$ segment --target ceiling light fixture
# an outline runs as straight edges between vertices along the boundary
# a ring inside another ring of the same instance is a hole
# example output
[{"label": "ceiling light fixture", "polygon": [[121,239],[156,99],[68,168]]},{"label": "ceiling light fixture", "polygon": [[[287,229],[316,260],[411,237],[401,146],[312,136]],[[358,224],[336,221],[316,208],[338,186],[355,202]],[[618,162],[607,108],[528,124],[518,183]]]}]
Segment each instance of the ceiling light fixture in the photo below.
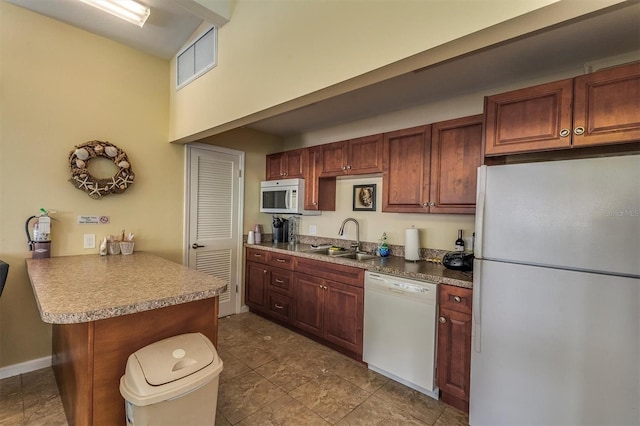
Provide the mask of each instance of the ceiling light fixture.
[{"label": "ceiling light fixture", "polygon": [[150,8],[131,0],[80,0],[81,2],[97,8],[112,15],[141,27],[143,26],[150,14]]}]

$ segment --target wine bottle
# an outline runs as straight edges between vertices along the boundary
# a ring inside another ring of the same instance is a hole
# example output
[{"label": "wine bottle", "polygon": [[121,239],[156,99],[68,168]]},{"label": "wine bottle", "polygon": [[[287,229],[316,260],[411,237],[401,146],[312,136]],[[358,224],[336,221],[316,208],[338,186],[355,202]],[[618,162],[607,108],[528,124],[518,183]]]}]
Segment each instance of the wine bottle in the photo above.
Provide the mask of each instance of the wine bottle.
[{"label": "wine bottle", "polygon": [[460,229],[459,231],[458,229],[458,237],[455,242],[455,251],[458,251],[463,252],[465,249],[465,245],[464,241],[462,237],[462,232],[464,232]]}]

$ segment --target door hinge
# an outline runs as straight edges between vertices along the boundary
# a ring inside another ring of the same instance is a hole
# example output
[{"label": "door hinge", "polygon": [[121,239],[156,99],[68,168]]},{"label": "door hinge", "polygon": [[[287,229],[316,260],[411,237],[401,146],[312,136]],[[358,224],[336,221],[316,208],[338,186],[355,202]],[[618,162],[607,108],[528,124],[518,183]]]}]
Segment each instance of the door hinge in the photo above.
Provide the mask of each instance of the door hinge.
[{"label": "door hinge", "polygon": [[238,286],[237,284],[235,287],[235,291],[237,295],[239,290]]},{"label": "door hinge", "polygon": [[238,177],[241,178],[242,178],[242,169],[238,169]]}]

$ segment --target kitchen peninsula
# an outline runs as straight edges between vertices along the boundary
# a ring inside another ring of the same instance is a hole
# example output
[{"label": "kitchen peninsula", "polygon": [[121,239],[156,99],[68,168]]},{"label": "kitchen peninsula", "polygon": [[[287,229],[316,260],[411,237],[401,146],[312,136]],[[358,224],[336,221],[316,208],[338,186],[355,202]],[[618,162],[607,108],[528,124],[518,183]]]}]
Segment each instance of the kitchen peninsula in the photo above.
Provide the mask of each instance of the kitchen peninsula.
[{"label": "kitchen peninsula", "polygon": [[183,333],[200,332],[217,345],[218,296],[226,289],[227,282],[142,251],[129,255],[106,256],[90,255],[56,257],[48,259],[27,259],[27,268],[42,320],[53,325],[53,368],[69,424],[87,425],[98,424],[125,424],[124,401],[119,392],[119,381],[124,372],[128,356],[136,350],[161,339]]}]

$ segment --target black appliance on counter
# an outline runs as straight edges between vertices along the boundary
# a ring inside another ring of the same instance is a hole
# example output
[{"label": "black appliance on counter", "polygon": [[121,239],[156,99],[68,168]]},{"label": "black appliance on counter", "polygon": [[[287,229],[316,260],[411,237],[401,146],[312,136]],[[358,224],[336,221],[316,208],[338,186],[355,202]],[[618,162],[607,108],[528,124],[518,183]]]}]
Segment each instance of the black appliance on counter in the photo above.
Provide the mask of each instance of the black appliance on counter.
[{"label": "black appliance on counter", "polygon": [[474,253],[467,253],[459,251],[452,251],[446,253],[443,258],[442,263],[446,268],[454,270],[467,271],[473,271]]},{"label": "black appliance on counter", "polygon": [[289,232],[289,223],[288,219],[284,219],[279,217],[273,216],[273,230],[272,234],[274,243],[288,242]]}]

